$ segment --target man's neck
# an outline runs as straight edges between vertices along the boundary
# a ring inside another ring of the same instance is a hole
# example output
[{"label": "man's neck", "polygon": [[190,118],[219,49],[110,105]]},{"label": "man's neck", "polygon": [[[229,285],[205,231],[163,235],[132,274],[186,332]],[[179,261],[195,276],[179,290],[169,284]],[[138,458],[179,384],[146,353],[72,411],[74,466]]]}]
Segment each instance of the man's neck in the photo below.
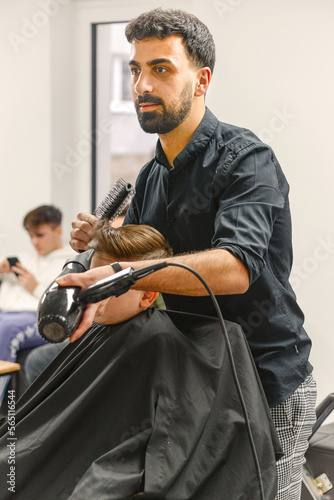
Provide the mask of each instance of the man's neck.
[{"label": "man's neck", "polygon": [[205,113],[205,105],[189,116],[175,129],[167,134],[163,134],[159,135],[160,142],[163,150],[170,165],[173,166],[173,162],[175,158],[184,148],[188,143],[195,132],[203,117]]},{"label": "man's neck", "polygon": [[49,255],[57,250],[64,248],[64,245],[62,243],[58,243],[47,255]]}]

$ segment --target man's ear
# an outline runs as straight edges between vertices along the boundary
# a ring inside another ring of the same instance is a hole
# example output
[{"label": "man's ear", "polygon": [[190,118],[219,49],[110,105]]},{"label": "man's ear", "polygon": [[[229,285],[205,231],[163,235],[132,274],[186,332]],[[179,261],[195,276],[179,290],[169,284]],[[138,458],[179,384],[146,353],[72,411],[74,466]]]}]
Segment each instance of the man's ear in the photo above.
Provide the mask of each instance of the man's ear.
[{"label": "man's ear", "polygon": [[157,298],[159,294],[159,292],[146,291],[142,291],[142,296],[139,305],[141,308],[146,309],[152,305],[153,303]]},{"label": "man's ear", "polygon": [[195,96],[199,97],[207,92],[211,79],[211,71],[209,67],[202,67],[204,68],[200,68],[197,72],[197,81],[195,91]]},{"label": "man's ear", "polygon": [[54,229],[58,237],[61,238],[62,234],[62,227],[63,226],[59,225],[54,228],[56,229]]}]

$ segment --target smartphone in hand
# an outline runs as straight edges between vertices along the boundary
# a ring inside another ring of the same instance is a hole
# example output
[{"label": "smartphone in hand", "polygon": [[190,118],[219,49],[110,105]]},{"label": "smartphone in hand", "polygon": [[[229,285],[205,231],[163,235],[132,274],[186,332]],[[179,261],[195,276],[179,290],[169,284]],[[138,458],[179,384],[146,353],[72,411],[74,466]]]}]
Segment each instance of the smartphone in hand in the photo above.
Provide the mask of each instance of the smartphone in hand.
[{"label": "smartphone in hand", "polygon": [[[16,265],[16,263],[19,263],[19,259],[16,257],[7,257],[7,259],[9,263],[10,267],[12,267]],[[19,274],[13,271],[14,273],[18,278]]]}]

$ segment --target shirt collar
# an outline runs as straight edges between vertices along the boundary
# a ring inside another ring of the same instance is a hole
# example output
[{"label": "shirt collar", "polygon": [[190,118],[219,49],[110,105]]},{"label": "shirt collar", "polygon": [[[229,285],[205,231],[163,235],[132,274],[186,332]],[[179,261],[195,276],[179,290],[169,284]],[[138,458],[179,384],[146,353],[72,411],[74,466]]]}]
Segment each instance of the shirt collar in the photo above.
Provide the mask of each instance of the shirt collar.
[{"label": "shirt collar", "polygon": [[[218,120],[212,112],[207,107],[205,113],[199,125],[190,140],[181,152],[174,158],[174,168],[179,167],[187,163],[189,159],[196,158],[207,146],[218,125]],[[158,139],[155,158],[157,162],[168,168],[172,168],[169,164],[161,145],[160,141]]]}]

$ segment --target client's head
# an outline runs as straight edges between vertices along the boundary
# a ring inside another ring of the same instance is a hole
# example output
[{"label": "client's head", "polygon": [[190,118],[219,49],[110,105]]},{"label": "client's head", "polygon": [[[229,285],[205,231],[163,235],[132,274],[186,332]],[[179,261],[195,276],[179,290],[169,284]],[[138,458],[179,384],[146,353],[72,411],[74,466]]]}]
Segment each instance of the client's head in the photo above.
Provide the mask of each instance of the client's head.
[{"label": "client's head", "polygon": [[[127,225],[115,228],[110,225],[108,221],[100,221],[95,226],[93,238],[89,245],[89,247],[95,250],[91,263],[91,268],[97,267],[119,261],[132,261],[156,259],[162,259],[172,255],[172,251],[168,243],[158,231],[151,227],[144,225]],[[106,324],[116,324],[131,318],[150,307],[158,296],[158,292],[152,291],[143,291],[130,289],[128,292],[116,298],[110,297],[102,315],[94,317],[96,322]]]}]

